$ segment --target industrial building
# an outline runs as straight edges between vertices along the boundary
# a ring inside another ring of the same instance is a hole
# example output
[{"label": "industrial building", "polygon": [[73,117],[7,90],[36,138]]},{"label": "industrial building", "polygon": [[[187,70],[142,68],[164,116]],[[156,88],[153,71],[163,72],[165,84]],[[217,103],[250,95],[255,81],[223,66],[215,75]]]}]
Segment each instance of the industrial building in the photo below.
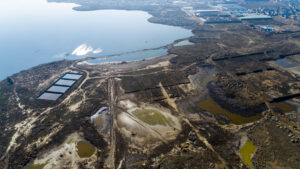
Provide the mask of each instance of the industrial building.
[{"label": "industrial building", "polygon": [[242,17],[239,17],[239,19],[243,21],[250,20],[271,20],[272,18],[272,17],[265,15],[258,15],[255,14],[251,15],[246,15]]},{"label": "industrial building", "polygon": [[199,17],[204,16],[218,16],[218,15],[220,11],[218,10],[195,10],[195,16]]}]

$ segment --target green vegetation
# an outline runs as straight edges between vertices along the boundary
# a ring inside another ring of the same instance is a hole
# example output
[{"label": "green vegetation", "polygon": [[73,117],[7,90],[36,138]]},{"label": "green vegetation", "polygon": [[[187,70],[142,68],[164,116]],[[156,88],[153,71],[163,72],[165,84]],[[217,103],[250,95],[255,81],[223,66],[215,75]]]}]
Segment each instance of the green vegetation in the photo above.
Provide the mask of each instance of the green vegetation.
[{"label": "green vegetation", "polygon": [[95,152],[95,147],[85,141],[81,141],[77,143],[77,152],[80,158],[88,158],[92,156]]},{"label": "green vegetation", "polygon": [[254,152],[255,152],[256,148],[256,147],[249,139],[240,150],[239,152],[242,157],[243,160],[245,164],[247,164],[249,167],[254,168],[254,167],[251,161],[251,157]]},{"label": "green vegetation", "polygon": [[67,143],[67,144],[71,144],[73,141],[73,139],[71,137],[70,139]]},{"label": "green vegetation", "polygon": [[276,103],[274,103],[275,107],[279,109],[284,112],[289,112],[294,110],[294,108],[290,105],[286,103],[280,102]]},{"label": "green vegetation", "polygon": [[198,104],[198,107],[202,109],[212,113],[218,116],[221,114],[225,115],[226,116],[230,119],[232,123],[237,124],[242,124],[252,122],[258,120],[261,116],[262,115],[258,115],[250,117],[244,117],[237,114],[232,113],[226,110],[219,105],[209,96],[207,96],[207,98],[203,101]]},{"label": "green vegetation", "polygon": [[156,110],[148,109],[137,109],[139,110],[135,110],[133,113],[137,118],[151,125],[156,125],[171,126],[175,124],[173,120],[171,118],[167,118],[160,112]]},{"label": "green vegetation", "polygon": [[32,163],[26,166],[24,169],[42,169],[48,164],[50,160],[48,160],[44,163],[40,164],[36,164]]}]

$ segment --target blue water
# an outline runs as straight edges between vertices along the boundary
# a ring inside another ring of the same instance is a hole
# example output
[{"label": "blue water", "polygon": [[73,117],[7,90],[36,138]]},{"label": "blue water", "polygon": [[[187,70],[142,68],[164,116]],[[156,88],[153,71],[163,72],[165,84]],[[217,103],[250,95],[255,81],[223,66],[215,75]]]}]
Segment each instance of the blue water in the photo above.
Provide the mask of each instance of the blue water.
[{"label": "blue water", "polygon": [[299,66],[298,64],[292,61],[287,59],[288,58],[282,58],[284,59],[279,59],[275,61],[276,64],[284,68],[291,68]]},{"label": "blue water", "polygon": [[[91,11],[76,11],[72,9],[77,4],[63,3],[49,3],[45,0],[0,0],[0,80],[4,78],[20,71],[40,64],[63,59],[75,59],[82,58],[86,53],[90,56],[97,56],[108,55],[144,49],[159,47],[171,43],[175,40],[188,37],[192,35],[191,31],[182,28],[151,23],[146,20],[151,17],[148,13],[140,11],[107,10]],[[72,55],[75,49],[84,44],[85,50],[77,50],[76,54]],[[127,57],[122,57],[120,61],[126,61]],[[148,56],[140,55],[140,60]],[[128,57],[128,61],[132,59],[132,57]],[[135,57],[134,60],[139,59],[139,57]],[[98,53],[101,48],[102,52]],[[114,61],[118,61],[115,57]]]},{"label": "blue water", "polygon": [[116,62],[125,61],[134,61],[141,60],[158,56],[161,56],[167,54],[167,49],[158,49],[154,50],[144,51],[134,53],[119,55],[121,56],[116,56],[104,58],[102,58],[94,60],[89,60],[88,63],[93,63],[91,64],[97,63],[95,64],[100,63]]}]

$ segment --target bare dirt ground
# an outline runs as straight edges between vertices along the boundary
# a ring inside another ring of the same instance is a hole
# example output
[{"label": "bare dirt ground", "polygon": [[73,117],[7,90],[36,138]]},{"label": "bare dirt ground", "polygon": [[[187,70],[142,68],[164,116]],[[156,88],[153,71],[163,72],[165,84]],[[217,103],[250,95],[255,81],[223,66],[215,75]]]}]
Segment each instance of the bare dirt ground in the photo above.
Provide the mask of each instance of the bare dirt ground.
[{"label": "bare dirt ground", "polygon": [[[192,28],[194,36],[189,38],[193,45],[181,46],[167,45],[170,54],[140,61],[103,64],[86,64],[86,60],[62,61],[41,65],[14,75],[0,83],[0,129],[4,132],[0,137],[0,168],[22,168],[31,163],[45,163],[45,168],[195,168],[249,168],[238,152],[247,139],[251,140],[257,149],[250,160],[256,168],[299,168],[300,136],[299,75],[290,69],[281,68],[269,62],[286,56],[293,57],[299,54],[300,41],[291,34],[276,34],[268,35],[254,30],[246,23],[218,24],[205,24],[193,21],[177,6],[169,9],[151,9],[154,16],[151,21]],[[45,101],[36,99],[39,94],[66,72],[80,73],[84,75],[69,91],[56,101]],[[95,147],[96,151],[90,158],[79,158],[76,154],[76,142],[83,140]],[[99,130],[99,123],[92,122],[91,118],[101,107],[108,107],[106,118],[101,119],[101,124],[106,124],[107,130]],[[213,111],[215,107],[247,120],[243,120],[238,124],[234,124],[231,118],[221,113]],[[210,108],[204,109],[200,104],[207,97],[211,97]]]}]

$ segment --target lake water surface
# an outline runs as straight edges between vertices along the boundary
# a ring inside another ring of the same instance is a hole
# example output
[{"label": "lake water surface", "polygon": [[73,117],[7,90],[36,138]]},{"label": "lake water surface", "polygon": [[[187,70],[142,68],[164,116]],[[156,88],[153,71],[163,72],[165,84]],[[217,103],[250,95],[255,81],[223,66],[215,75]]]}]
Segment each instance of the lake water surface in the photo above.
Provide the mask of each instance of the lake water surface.
[{"label": "lake water surface", "polygon": [[[175,40],[188,37],[192,35],[191,31],[182,28],[151,23],[146,20],[151,17],[148,13],[140,11],[109,10],[89,11],[76,11],[72,9],[77,4],[63,3],[49,3],[45,0],[1,0],[0,5],[0,81],[4,78],[20,71],[40,64],[63,59],[63,58],[72,59],[82,58],[87,54],[90,56],[101,56],[115,54],[132,51],[159,47],[171,43]],[[134,55],[134,59],[126,55],[111,60],[113,61],[129,61],[151,57],[154,55],[147,53],[145,57],[141,52],[141,56]],[[155,55],[166,54],[165,50],[156,51]]]}]

